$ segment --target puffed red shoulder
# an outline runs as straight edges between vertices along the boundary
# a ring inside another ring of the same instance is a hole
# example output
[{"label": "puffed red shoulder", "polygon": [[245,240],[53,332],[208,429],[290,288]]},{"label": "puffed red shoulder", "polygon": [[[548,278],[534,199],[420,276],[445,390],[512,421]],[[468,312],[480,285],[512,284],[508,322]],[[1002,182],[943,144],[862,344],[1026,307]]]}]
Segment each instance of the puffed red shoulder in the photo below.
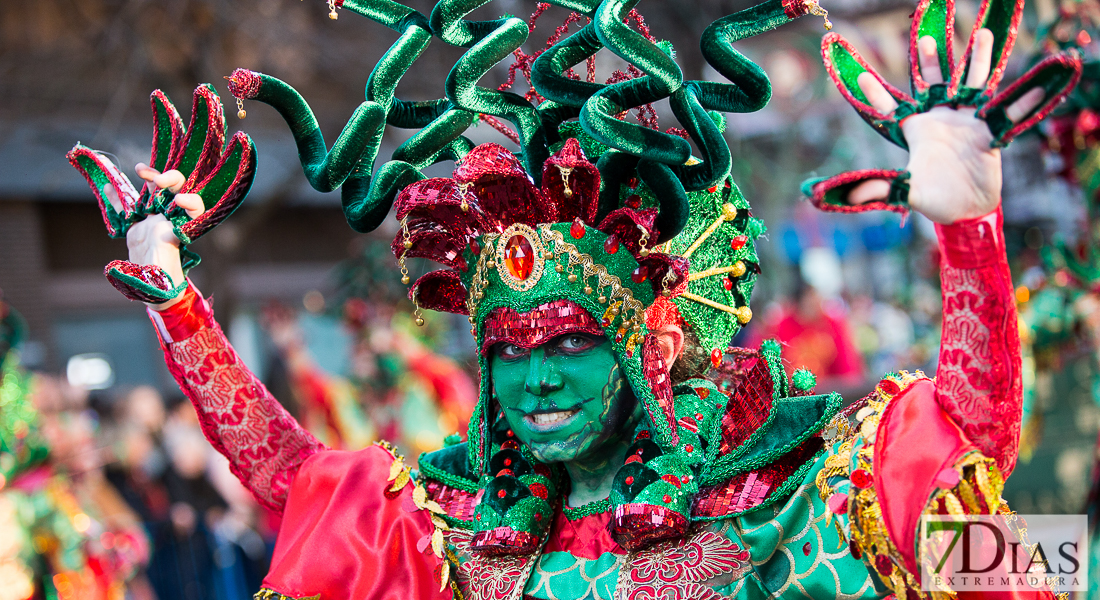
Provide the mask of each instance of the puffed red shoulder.
[{"label": "puffed red shoulder", "polygon": [[440,592],[440,561],[433,553],[429,541],[434,527],[427,511],[417,509],[412,499],[414,486],[410,482],[395,493],[387,493],[395,456],[383,447],[373,446],[355,452],[325,451],[315,454],[303,463],[291,487],[270,570],[264,581],[264,588],[292,598],[320,597],[325,600],[395,600],[451,598],[450,591]]}]

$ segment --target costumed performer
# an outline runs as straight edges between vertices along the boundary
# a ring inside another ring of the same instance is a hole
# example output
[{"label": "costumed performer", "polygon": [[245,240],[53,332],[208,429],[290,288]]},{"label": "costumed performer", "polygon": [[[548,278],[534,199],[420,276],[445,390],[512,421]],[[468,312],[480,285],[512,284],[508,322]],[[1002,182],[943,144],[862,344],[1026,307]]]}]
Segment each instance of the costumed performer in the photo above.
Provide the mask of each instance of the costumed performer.
[{"label": "costumed performer", "polygon": [[[1019,343],[1001,225],[999,147],[1043,117],[1075,83],[1081,65],[1073,52],[1053,57],[996,95],[1019,23],[1023,2],[987,0],[981,5],[966,56],[956,64],[951,55],[952,1],[923,0],[915,11],[911,49],[913,98],[886,84],[841,37],[829,33],[822,44],[826,65],[843,94],[881,134],[911,152],[908,170],[849,173],[806,185],[816,205],[829,210],[914,209],[936,222],[943,257],[944,335],[937,378],[903,372],[888,375],[854,412],[841,412],[838,394],[814,394],[811,373],[784,374],[778,344],[765,342],[759,349],[726,348],[734,332],[752,317],[747,304],[758,266],[753,241],[764,229],[730,178],[731,157],[717,112],[750,112],[764,106],[771,92],[764,72],[729,44],[822,9],[811,1],[773,0],[721,19],[702,33],[702,56],[732,83],[685,81],[667,46],[652,39],[629,1],[562,0],[586,26],[518,66],[534,86],[527,97],[475,85],[485,73],[521,46],[531,27],[521,19],[464,20],[483,0],[441,0],[429,16],[387,0],[347,0],[328,4],[378,21],[402,33],[368,80],[366,97],[330,152],[302,96],[274,77],[238,69],[229,80],[234,96],[269,103],[284,115],[297,141],[307,178],[320,190],[340,188],[347,220],[359,232],[376,228],[394,206],[401,226],[392,246],[407,284],[406,258],[429,257],[450,268],[423,275],[409,291],[414,306],[468,314],[481,360],[481,390],[465,441],[421,457],[416,475],[384,443],[356,452],[330,451],[295,423],[232,351],[206,302],[184,275],[198,260],[185,246],[231,213],[250,185],[255,163],[248,137],[239,133],[225,150],[220,104],[209,87],[199,87],[189,129],[158,91],[152,99],[158,120],[151,166],[139,165],[141,194],[102,155],[78,145],[70,155],[98,195],[109,232],[128,241],[130,260],[109,264],[106,276],[126,296],[147,302],[171,371],[196,408],[207,436],[261,503],[285,514],[271,569],[257,598],[838,598],[921,597],[915,537],[921,514],[1004,512],[1000,491],[1015,462],[1020,410]],[[434,37],[469,49],[452,69],[440,100],[412,103],[393,97],[398,81]],[[666,98],[700,155],[682,137],[657,129],[645,111],[639,125],[620,118],[626,111]],[[571,70],[604,47],[630,63],[630,71],[602,85]],[[473,146],[461,133],[481,115],[520,142],[519,158],[495,143]],[[376,172],[371,168],[386,123],[420,130]],[[453,177],[425,179],[419,169],[440,160],[456,160]],[[1050,592],[959,592],[960,597],[1050,597]]]}]

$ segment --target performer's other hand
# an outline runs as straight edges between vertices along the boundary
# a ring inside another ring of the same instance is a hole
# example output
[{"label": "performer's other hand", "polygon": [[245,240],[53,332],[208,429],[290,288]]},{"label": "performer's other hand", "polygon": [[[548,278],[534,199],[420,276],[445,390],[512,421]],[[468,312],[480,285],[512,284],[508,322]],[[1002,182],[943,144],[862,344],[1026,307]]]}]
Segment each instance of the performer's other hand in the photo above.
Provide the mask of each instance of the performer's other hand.
[{"label": "performer's other hand", "polygon": [[[1001,193],[1001,157],[999,149],[990,147],[993,137],[985,122],[976,117],[974,107],[938,106],[926,113],[914,114],[900,123],[911,153],[907,168],[911,175],[908,200],[911,207],[935,222],[945,224],[983,216],[997,208]],[[965,85],[978,88],[983,87],[989,74],[994,37],[991,31],[983,28],[976,37]],[[918,50],[922,77],[930,84],[945,82],[937,57],[936,40],[930,36],[919,39]],[[859,86],[875,109],[884,113],[891,113],[898,105],[880,82],[867,72],[858,78]],[[886,198],[891,185],[887,180],[869,180],[854,188],[848,198],[853,205]],[[1032,111],[1043,99],[1043,89],[1035,88],[1007,108],[1007,115],[1014,123]]]},{"label": "performer's other hand", "polygon": [[[159,266],[167,272],[176,286],[184,280],[179,247],[180,240],[174,234],[172,225],[162,214],[154,214],[135,224],[128,231],[126,236],[130,262],[141,265],[150,265]],[[166,189],[176,192],[184,185],[185,179],[179,170],[170,170],[162,173],[142,163],[138,163],[135,169],[140,178],[146,181],[146,185],[154,189]],[[173,200],[175,204],[184,209],[192,219],[199,217],[204,211],[204,203],[198,194],[177,194]],[[108,199],[117,210],[122,210],[117,192],[112,186],[108,185],[105,190]],[[177,303],[183,297],[181,296],[161,304],[147,304],[155,310],[163,310]]]}]

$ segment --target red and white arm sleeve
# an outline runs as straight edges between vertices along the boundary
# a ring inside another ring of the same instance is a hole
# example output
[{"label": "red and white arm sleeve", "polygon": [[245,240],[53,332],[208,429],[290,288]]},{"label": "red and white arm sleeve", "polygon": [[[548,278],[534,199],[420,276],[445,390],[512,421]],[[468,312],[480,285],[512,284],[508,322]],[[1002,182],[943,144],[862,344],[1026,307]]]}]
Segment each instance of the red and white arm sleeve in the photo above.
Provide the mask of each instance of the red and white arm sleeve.
[{"label": "red and white arm sleeve", "polygon": [[203,432],[215,449],[228,458],[231,470],[262,504],[275,511],[282,513],[292,481],[304,459],[327,448],[300,426],[244,364],[229,343],[213,316],[210,305],[191,284],[183,300],[163,311],[147,310],[159,334],[168,369],[196,409]]},{"label": "red and white arm sleeve", "polygon": [[1013,470],[1018,452],[1022,404],[1021,358],[1018,325],[1012,282],[1007,261],[1003,232],[1003,214],[999,208],[987,216],[946,226],[936,225],[941,255],[941,273],[943,304],[943,331],[936,381],[937,401],[973,444],[994,461],[1006,478]]}]

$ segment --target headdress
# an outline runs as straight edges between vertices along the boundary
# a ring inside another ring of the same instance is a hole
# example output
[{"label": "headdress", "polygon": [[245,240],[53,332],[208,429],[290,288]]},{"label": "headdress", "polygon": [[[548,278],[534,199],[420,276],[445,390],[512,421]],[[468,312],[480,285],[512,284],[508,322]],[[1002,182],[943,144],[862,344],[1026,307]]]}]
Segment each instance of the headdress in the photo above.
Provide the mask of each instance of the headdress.
[{"label": "headdress", "polygon": [[[772,0],[712,23],[701,37],[703,58],[732,83],[685,81],[668,45],[654,40],[629,2],[620,0],[555,2],[575,12],[567,22],[589,22],[564,40],[561,28],[545,49],[532,56],[519,50],[534,24],[510,16],[489,22],[463,19],[487,0],[441,0],[429,16],[388,0],[335,0],[330,7],[360,13],[401,33],[368,79],[365,98],[330,150],[306,102],[292,87],[268,75],[239,69],[230,77],[230,89],[238,99],[255,99],[273,105],[290,124],[308,180],[318,191],[340,189],[348,223],[360,232],[375,229],[394,206],[400,228],[391,246],[408,284],[407,258],[427,257],[448,267],[420,277],[409,290],[416,309],[429,308],[468,315],[481,357],[482,393],[471,422],[463,470],[482,492],[474,521],[476,549],[492,554],[527,553],[539,547],[562,482],[560,472],[538,463],[510,434],[490,395],[486,349],[494,340],[509,339],[532,345],[564,331],[603,333],[612,342],[620,366],[647,415],[614,486],[612,533],[628,549],[683,533],[695,494],[710,477],[706,464],[720,453],[718,440],[726,396],[685,388],[690,399],[677,398],[650,327],[679,322],[691,327],[719,362],[734,333],[751,318],[748,301],[757,270],[753,239],[764,231],[729,176],[733,158],[723,136],[724,120],[717,112],[752,112],[767,103],[771,89],[763,70],[730,47],[732,42],[776,27],[809,12],[825,15],[812,0]],[[429,102],[408,102],[393,96],[398,82],[433,38],[468,49],[446,77],[445,97]],[[526,96],[476,85],[483,75],[510,54],[533,87]],[[571,69],[606,48],[628,62],[630,71],[602,84],[579,78]],[[517,156],[495,143],[475,147],[462,133],[481,118],[520,144]],[[373,165],[385,124],[419,130],[375,172]],[[650,103],[667,99],[683,130],[658,131]],[[419,170],[441,160],[456,160],[453,177],[425,179]],[[625,113],[640,106],[643,123],[629,123]]]}]

